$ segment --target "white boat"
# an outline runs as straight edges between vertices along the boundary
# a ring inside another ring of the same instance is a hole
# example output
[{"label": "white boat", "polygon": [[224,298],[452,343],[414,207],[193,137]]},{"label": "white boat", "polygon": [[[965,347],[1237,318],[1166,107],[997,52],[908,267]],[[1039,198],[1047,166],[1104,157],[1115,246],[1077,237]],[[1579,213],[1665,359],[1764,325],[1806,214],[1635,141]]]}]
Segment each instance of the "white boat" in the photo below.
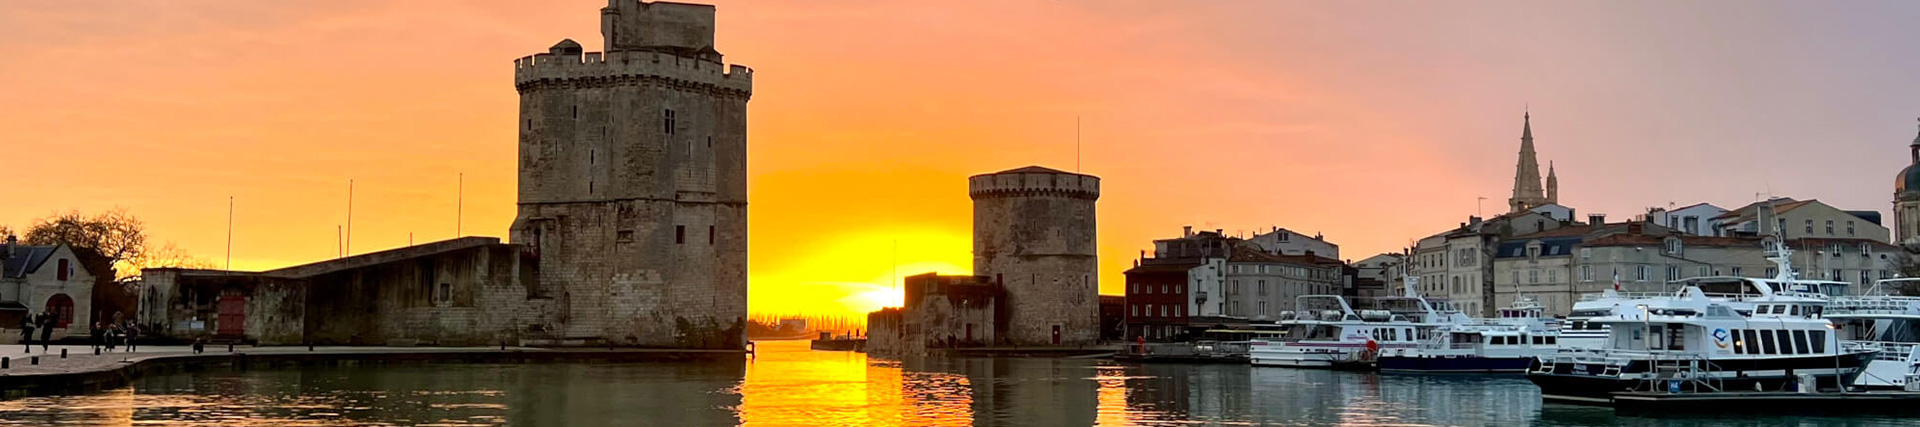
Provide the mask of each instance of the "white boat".
[{"label": "white boat", "polygon": [[[1759,294],[1730,299],[1709,297],[1700,286],[1688,284],[1672,297],[1635,300],[1633,310],[1587,319],[1588,323],[1599,323],[1607,333],[1606,345],[1599,349],[1566,348],[1542,358],[1528,372],[1528,378],[1541,388],[1543,399],[1582,402],[1609,402],[1613,392],[1671,390],[1711,391],[1778,390],[1797,382],[1802,375],[1811,377],[1814,384],[1836,384],[1861,370],[1878,350],[1840,340],[1833,323],[1821,316],[1830,299],[1818,290],[1832,282],[1795,280],[1789,261],[1790,251],[1775,242],[1770,260],[1780,266],[1779,275],[1771,279],[1738,279],[1743,288],[1750,287]],[[1776,283],[1788,290],[1775,291]]]},{"label": "white boat", "polygon": [[1854,380],[1853,385],[1868,389],[1892,389],[1903,390],[1914,384],[1908,376],[1920,370],[1920,297],[1904,295],[1903,289],[1920,288],[1920,278],[1880,280],[1861,296],[1835,298],[1826,308],[1825,316],[1839,325],[1842,339],[1879,350],[1876,356]]},{"label": "white boat", "polygon": [[1438,327],[1473,323],[1470,319],[1451,307],[1446,301],[1424,299],[1414,292],[1416,279],[1408,278],[1405,296],[1350,299],[1336,295],[1311,295],[1298,297],[1295,311],[1281,313],[1282,339],[1254,339],[1249,345],[1250,363],[1255,366],[1276,366],[1306,368],[1372,369],[1377,355],[1383,350],[1411,348],[1432,337]]},{"label": "white boat", "polygon": [[1442,326],[1426,341],[1413,348],[1383,350],[1378,362],[1381,371],[1395,373],[1523,373],[1538,356],[1550,354],[1557,350],[1559,324],[1554,319],[1543,316],[1544,308],[1535,299],[1523,297],[1517,299],[1511,307],[1499,309],[1497,318],[1483,319],[1471,324]]}]

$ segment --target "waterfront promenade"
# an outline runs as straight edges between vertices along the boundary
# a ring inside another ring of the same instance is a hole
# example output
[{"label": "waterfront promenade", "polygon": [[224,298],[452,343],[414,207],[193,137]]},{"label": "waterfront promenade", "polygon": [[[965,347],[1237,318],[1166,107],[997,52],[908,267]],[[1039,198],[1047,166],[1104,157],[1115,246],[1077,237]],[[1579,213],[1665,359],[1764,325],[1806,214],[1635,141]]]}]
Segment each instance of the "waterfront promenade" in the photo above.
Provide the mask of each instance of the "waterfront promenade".
[{"label": "waterfront promenade", "polygon": [[[118,386],[146,374],[221,367],[244,369],[261,367],[379,363],[516,363],[557,361],[593,363],[619,363],[737,359],[746,355],[745,351],[623,348],[450,347],[315,346],[207,346],[202,354],[194,354],[190,346],[141,346],[137,352],[124,352],[124,346],[95,356],[93,347],[82,345],[55,345],[44,351],[38,346],[7,345],[0,349],[0,357],[6,358],[5,368],[0,368],[0,397],[10,398],[38,394],[88,392]],[[67,351],[67,358],[60,357],[61,350]]]}]

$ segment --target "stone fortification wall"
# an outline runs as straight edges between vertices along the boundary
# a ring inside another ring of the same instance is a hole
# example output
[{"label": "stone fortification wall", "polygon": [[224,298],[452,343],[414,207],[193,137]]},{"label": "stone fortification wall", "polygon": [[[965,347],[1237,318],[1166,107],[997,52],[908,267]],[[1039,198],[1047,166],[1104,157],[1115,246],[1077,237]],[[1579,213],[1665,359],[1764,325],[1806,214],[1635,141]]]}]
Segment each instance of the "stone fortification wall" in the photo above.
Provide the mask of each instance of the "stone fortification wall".
[{"label": "stone fortification wall", "polygon": [[1002,340],[1017,345],[1089,345],[1098,340],[1097,253],[1095,203],[1099,194],[1099,178],[1035,167],[970,177],[970,192],[974,202],[974,272],[1003,284],[1007,319]]},{"label": "stone fortification wall", "polygon": [[747,67],[723,65],[712,48],[712,7],[616,0],[603,13],[603,31],[609,31],[609,53],[582,53],[577,43],[566,40],[544,53],[515,61],[515,86],[520,95],[519,215],[512,228],[511,241],[527,245],[539,262],[530,296],[554,300],[556,338],[655,347],[736,348],[743,346],[746,309],[746,104],[752,93],[752,72]]}]

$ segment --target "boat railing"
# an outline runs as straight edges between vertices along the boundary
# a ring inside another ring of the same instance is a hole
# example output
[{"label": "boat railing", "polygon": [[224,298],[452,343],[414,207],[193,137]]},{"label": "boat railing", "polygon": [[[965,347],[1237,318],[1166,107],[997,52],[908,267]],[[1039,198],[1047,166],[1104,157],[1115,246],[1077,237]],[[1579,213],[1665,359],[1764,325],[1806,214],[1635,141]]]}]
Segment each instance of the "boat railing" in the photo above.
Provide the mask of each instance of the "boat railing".
[{"label": "boat railing", "polygon": [[[1682,295],[1676,292],[1613,292],[1614,297],[1620,299],[1664,299],[1671,298]],[[1739,299],[1754,296],[1753,294],[1709,293],[1703,293],[1706,297],[1714,299]],[[1584,294],[1580,296],[1579,301],[1584,302],[1596,301],[1606,297],[1606,294],[1595,293],[1593,294]]]},{"label": "boat railing", "polygon": [[1920,297],[1888,296],[1875,296],[1873,297],[1857,297],[1837,298],[1830,302],[1824,310],[1829,316],[1836,315],[1915,315],[1920,314]]},{"label": "boat railing", "polygon": [[1865,341],[1848,341],[1842,343],[1842,349],[1850,352],[1871,351],[1875,353],[1875,360],[1907,362],[1915,360],[1915,351],[1920,349],[1920,343]]}]

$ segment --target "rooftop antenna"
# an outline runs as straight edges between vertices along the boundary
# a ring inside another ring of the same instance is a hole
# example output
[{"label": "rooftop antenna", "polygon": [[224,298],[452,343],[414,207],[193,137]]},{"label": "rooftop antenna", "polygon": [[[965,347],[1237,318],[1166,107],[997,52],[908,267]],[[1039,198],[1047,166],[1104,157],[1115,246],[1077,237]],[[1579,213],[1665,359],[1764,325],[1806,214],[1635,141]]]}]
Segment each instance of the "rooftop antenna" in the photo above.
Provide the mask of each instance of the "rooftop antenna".
[{"label": "rooftop antenna", "polygon": [[230,195],[229,200],[229,211],[227,229],[226,262],[225,270],[231,271],[231,259],[232,237],[234,210],[234,197]]},{"label": "rooftop antenna", "polygon": [[463,209],[464,179],[464,173],[460,173],[458,177],[457,191],[456,214],[456,238],[461,237],[462,231]]},{"label": "rooftop antenna", "polygon": [[352,179],[349,180],[349,191],[347,201],[347,205],[346,222],[344,236],[344,241],[342,253],[345,254],[351,253],[351,229],[353,198],[353,189],[354,183]]}]

